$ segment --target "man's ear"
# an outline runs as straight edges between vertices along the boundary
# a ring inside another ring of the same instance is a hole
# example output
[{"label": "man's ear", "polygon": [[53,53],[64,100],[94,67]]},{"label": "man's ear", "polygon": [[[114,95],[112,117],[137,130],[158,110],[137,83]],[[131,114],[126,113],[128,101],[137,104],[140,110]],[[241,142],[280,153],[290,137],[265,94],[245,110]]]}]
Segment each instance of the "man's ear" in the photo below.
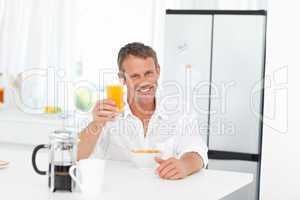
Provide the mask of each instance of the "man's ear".
[{"label": "man's ear", "polygon": [[119,71],[118,74],[119,80],[123,86],[125,83],[125,73],[121,71]]},{"label": "man's ear", "polygon": [[156,65],[156,70],[158,74],[159,76],[160,74],[160,65],[158,65],[160,64]]}]

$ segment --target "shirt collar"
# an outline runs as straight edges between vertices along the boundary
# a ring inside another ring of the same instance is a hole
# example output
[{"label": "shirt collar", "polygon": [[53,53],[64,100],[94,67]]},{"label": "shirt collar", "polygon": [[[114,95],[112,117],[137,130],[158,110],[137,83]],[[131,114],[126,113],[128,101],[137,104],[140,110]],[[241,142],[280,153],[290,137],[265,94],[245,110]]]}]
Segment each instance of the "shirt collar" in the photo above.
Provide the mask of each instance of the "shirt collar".
[{"label": "shirt collar", "polygon": [[[163,111],[161,105],[161,100],[158,94],[156,94],[155,99],[156,103],[156,107],[152,117],[155,118],[164,119],[162,120],[168,119],[168,116],[161,111]],[[134,116],[127,102],[126,103],[124,109],[124,118],[131,117],[129,116]]]}]

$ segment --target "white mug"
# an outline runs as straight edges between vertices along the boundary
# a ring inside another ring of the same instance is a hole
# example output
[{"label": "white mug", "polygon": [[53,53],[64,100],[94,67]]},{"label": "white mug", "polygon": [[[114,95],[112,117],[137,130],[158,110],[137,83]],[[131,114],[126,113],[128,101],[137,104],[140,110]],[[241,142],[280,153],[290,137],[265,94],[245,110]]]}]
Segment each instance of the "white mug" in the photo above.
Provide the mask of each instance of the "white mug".
[{"label": "white mug", "polygon": [[[104,176],[105,162],[106,161],[98,159],[92,158],[94,159],[85,159],[81,160],[75,165],[71,166],[69,173],[72,178],[79,187],[81,191],[84,198],[87,199],[93,199],[98,197],[101,193]],[[76,175],[75,172],[75,168],[76,170]]]}]

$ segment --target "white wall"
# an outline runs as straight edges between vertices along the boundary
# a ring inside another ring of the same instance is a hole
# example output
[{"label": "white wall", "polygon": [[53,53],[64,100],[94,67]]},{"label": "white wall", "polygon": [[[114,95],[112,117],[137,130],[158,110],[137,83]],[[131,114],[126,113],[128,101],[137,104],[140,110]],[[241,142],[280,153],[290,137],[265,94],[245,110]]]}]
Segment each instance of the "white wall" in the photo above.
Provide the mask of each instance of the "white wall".
[{"label": "white wall", "polygon": [[297,1],[291,0],[284,1],[280,0],[273,0],[268,2],[268,23],[267,46],[267,65],[266,72],[269,78],[267,85],[270,83],[271,88],[266,89],[265,106],[265,120],[263,142],[262,172],[261,181],[261,200],[271,200],[283,199],[292,200],[300,199],[300,128],[299,106],[300,102],[300,44],[300,28],[298,20],[300,17],[299,7]]}]

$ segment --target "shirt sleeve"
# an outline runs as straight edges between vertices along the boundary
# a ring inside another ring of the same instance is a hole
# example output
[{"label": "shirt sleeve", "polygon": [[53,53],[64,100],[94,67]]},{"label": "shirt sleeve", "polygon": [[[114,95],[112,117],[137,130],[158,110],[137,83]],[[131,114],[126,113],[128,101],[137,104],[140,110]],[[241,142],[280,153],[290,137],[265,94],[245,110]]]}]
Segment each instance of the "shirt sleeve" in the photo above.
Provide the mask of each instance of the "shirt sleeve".
[{"label": "shirt sleeve", "polygon": [[175,141],[176,153],[178,157],[179,158],[186,153],[190,152],[194,152],[199,154],[203,161],[204,167],[205,169],[208,163],[208,149],[203,139],[203,134],[205,133],[201,134],[198,119],[194,118],[190,119],[182,118],[184,119],[180,120],[179,126],[179,130]]}]

